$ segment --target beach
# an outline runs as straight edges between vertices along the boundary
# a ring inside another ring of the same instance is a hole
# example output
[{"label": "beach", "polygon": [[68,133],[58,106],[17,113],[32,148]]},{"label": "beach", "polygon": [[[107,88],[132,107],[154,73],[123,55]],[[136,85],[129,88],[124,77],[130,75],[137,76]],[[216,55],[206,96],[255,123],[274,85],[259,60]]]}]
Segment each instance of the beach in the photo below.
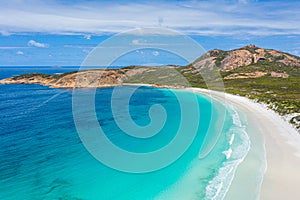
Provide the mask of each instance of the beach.
[{"label": "beach", "polygon": [[273,111],[267,109],[262,105],[254,102],[246,98],[225,93],[195,88],[187,88],[187,90],[208,95],[222,102],[230,104],[239,111],[243,121],[247,124],[246,129],[251,142],[251,148],[243,162],[238,167],[230,188],[225,199],[273,199],[298,199],[300,195],[300,191],[298,187],[300,183],[300,175],[299,171],[300,163],[300,136],[297,130],[292,127],[289,123],[285,121]]}]

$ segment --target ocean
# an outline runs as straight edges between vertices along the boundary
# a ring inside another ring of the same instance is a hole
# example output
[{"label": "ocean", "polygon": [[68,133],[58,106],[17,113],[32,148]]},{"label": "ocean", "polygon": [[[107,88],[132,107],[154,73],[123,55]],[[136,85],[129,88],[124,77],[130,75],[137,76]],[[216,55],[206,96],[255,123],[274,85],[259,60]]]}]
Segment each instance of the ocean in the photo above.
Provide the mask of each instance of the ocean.
[{"label": "ocean", "polygon": [[[116,112],[120,119],[129,112],[132,120],[135,124],[142,127],[147,125],[161,116],[155,114],[155,108],[149,117],[149,110],[155,105],[161,105],[165,110],[166,119],[162,127],[155,136],[148,138],[138,138],[127,135],[115,118],[117,114],[112,111],[111,101],[115,88],[104,88],[91,91],[87,89],[76,89],[83,93],[95,92],[95,116],[105,135],[114,144],[125,151],[140,154],[145,154],[162,149],[174,140],[181,126],[186,126],[188,131],[190,124],[197,124],[196,134],[191,143],[174,162],[157,170],[141,173],[129,173],[112,168],[108,165],[97,160],[95,156],[91,154],[82,141],[82,135],[90,135],[95,130],[89,118],[82,117],[81,121],[85,126],[79,135],[77,124],[74,120],[73,89],[54,89],[38,85],[0,85],[0,196],[0,200],[13,199],[65,199],[102,200],[111,199],[124,200],[177,199],[181,200],[197,199],[202,200],[223,199],[231,184],[236,168],[243,160],[249,151],[250,143],[245,127],[240,120],[236,110],[228,105],[224,105],[205,96],[181,90],[162,89],[147,87],[138,87],[130,99],[128,107],[129,111],[120,107]],[[78,67],[58,68],[42,67],[38,68],[30,67],[0,67],[0,79],[29,72],[37,72],[53,74],[74,71]],[[184,99],[187,114],[183,115],[178,96]],[[189,118],[195,109],[199,110],[200,120]],[[128,92],[132,87],[117,87],[121,94]],[[82,106],[80,112],[89,113],[88,107]],[[106,149],[101,146],[96,147],[106,154]],[[198,107],[191,103],[192,99],[196,99]],[[162,157],[157,156],[157,162],[161,162]],[[136,163],[126,163],[126,158],[123,162],[130,166]],[[117,103],[123,99],[116,98]],[[188,118],[183,120],[181,116]]]}]

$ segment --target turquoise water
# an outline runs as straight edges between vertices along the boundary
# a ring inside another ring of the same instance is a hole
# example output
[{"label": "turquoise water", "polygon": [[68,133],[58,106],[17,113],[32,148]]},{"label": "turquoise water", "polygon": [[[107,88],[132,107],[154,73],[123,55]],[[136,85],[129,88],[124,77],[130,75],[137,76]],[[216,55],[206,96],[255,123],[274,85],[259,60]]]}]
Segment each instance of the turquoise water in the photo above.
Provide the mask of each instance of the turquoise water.
[{"label": "turquoise water", "polygon": [[[218,103],[212,104],[211,100],[203,96],[196,95],[200,113],[200,119],[196,137],[191,145],[183,155],[171,165],[154,172],[137,174],[121,172],[104,165],[97,160],[87,151],[79,137],[74,123],[72,111],[72,90],[62,89],[53,89],[37,85],[0,85],[0,138],[1,142],[0,155],[0,199],[118,199],[122,200],[165,199],[222,199],[230,185],[236,167],[247,153],[249,146],[249,141],[236,113],[232,108],[226,107],[226,114],[219,111],[224,106]],[[168,144],[176,135],[181,119],[181,111],[175,94],[179,93],[185,97],[185,103],[189,105],[189,100],[196,97],[192,93],[176,90],[157,89],[146,87],[140,87],[130,99],[130,114],[135,123],[141,126],[149,124],[151,120],[148,112],[151,106],[157,104],[161,105],[166,109],[167,119],[162,130],[154,137],[146,140],[131,137],[125,134],[116,124],[111,108],[111,96],[114,88],[96,89],[95,105],[97,120],[108,138],[119,147],[128,151],[140,153],[145,153],[157,150]],[[206,150],[209,142],[218,138],[216,145],[208,155],[200,159],[201,152]],[[89,118],[85,122],[87,135],[93,129],[89,124]],[[218,114],[218,119],[224,118],[224,124],[221,119],[212,121],[212,114]],[[119,89],[126,91],[129,87],[123,87]],[[84,94],[91,90],[82,90]],[[220,128],[221,135],[216,134]]]}]

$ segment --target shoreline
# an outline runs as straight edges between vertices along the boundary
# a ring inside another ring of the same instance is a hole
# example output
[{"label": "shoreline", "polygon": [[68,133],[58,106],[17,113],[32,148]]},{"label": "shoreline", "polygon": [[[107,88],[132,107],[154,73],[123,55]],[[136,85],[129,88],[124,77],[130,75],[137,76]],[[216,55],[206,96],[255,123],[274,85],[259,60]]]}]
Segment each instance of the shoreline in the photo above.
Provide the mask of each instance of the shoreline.
[{"label": "shoreline", "polygon": [[[300,183],[300,175],[299,171],[300,163],[300,136],[297,130],[279,116],[274,111],[268,110],[262,105],[254,102],[244,97],[234,95],[226,93],[197,88],[187,88],[186,90],[210,96],[219,100],[224,100],[234,106],[241,114],[247,124],[247,132],[250,138],[251,144],[251,149],[243,162],[239,165],[234,178],[225,199],[273,199],[297,199],[300,195],[300,190],[297,188]],[[254,186],[261,194],[252,194],[248,192],[253,191]],[[257,180],[260,172],[263,177],[261,185]],[[265,157],[266,163],[263,162]],[[260,169],[256,169],[259,165]],[[256,174],[256,178],[252,176]],[[254,169],[258,170],[255,173]]]},{"label": "shoreline", "polygon": [[[116,82],[96,84],[92,83],[77,84],[76,80],[71,80],[71,82],[67,80],[62,81],[62,78],[54,79],[57,80],[53,83],[49,77],[54,75],[42,74],[36,73],[38,74],[25,74],[17,76],[13,76],[9,78],[5,78],[0,80],[0,85],[13,84],[36,84],[41,85],[46,87],[64,89],[89,89],[106,88],[124,86],[144,86],[157,88],[178,89],[183,89],[190,88],[182,85],[155,84],[151,83],[147,84],[141,83],[132,83],[124,81],[119,80]],[[297,127],[300,125],[297,121],[290,122],[291,118],[298,116],[300,113],[296,113],[286,114],[280,117],[290,124],[300,133],[300,128]],[[30,75],[36,78],[30,78],[26,77],[15,79],[15,77],[20,77],[26,75]],[[271,108],[267,108],[269,104],[263,103],[258,103],[264,105],[265,108],[272,110]],[[71,73],[64,73],[67,74],[63,77],[67,77],[74,74],[73,72]],[[85,71],[84,72],[102,71],[98,69]],[[41,77],[39,76],[44,75],[48,77]],[[256,98],[252,101],[255,102]],[[71,77],[71,79],[75,77]],[[101,73],[100,76],[101,78]]]},{"label": "shoreline", "polygon": [[[178,89],[206,95],[211,98],[215,99],[221,103],[228,103],[236,109],[241,117],[244,125],[246,121],[247,132],[250,138],[251,144],[250,150],[242,163],[238,166],[233,179],[224,199],[229,200],[241,199],[245,200],[262,199],[287,199],[296,200],[300,195],[300,190],[297,188],[300,183],[300,135],[296,128],[286,121],[278,114],[274,111],[265,107],[265,106],[247,98],[227,93],[199,88],[173,88],[165,86],[162,88]],[[126,83],[118,86],[142,86],[155,87],[150,84],[136,84]]]}]

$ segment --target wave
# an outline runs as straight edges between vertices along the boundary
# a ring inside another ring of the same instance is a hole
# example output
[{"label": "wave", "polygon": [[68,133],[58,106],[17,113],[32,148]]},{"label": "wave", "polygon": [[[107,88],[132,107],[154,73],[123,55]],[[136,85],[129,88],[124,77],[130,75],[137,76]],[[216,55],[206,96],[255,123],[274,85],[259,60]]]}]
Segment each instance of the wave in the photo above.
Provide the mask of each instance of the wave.
[{"label": "wave", "polygon": [[[189,170],[172,186],[156,196],[155,200],[180,199],[223,200],[228,191],[235,175],[236,170],[240,163],[244,160],[250,149],[250,139],[246,131],[246,128],[243,124],[236,110],[231,106],[223,104],[230,115],[228,116],[231,120],[231,124],[227,131],[222,133],[222,137],[220,139],[218,147],[216,145],[216,151],[211,154],[205,159],[198,159],[189,164]],[[216,165],[215,160],[219,160],[219,161],[216,173],[213,170]],[[226,158],[219,157],[222,151]]]},{"label": "wave", "polygon": [[205,199],[210,200],[224,199],[225,196],[228,191],[234,177],[236,170],[238,166],[244,159],[248,153],[250,149],[250,139],[246,131],[246,127],[242,123],[240,118],[236,110],[230,105],[226,105],[227,108],[232,118],[233,124],[225,135],[230,135],[228,143],[229,147],[230,148],[222,153],[226,156],[226,161],[222,165],[212,180],[211,179],[206,187],[206,194]]}]

